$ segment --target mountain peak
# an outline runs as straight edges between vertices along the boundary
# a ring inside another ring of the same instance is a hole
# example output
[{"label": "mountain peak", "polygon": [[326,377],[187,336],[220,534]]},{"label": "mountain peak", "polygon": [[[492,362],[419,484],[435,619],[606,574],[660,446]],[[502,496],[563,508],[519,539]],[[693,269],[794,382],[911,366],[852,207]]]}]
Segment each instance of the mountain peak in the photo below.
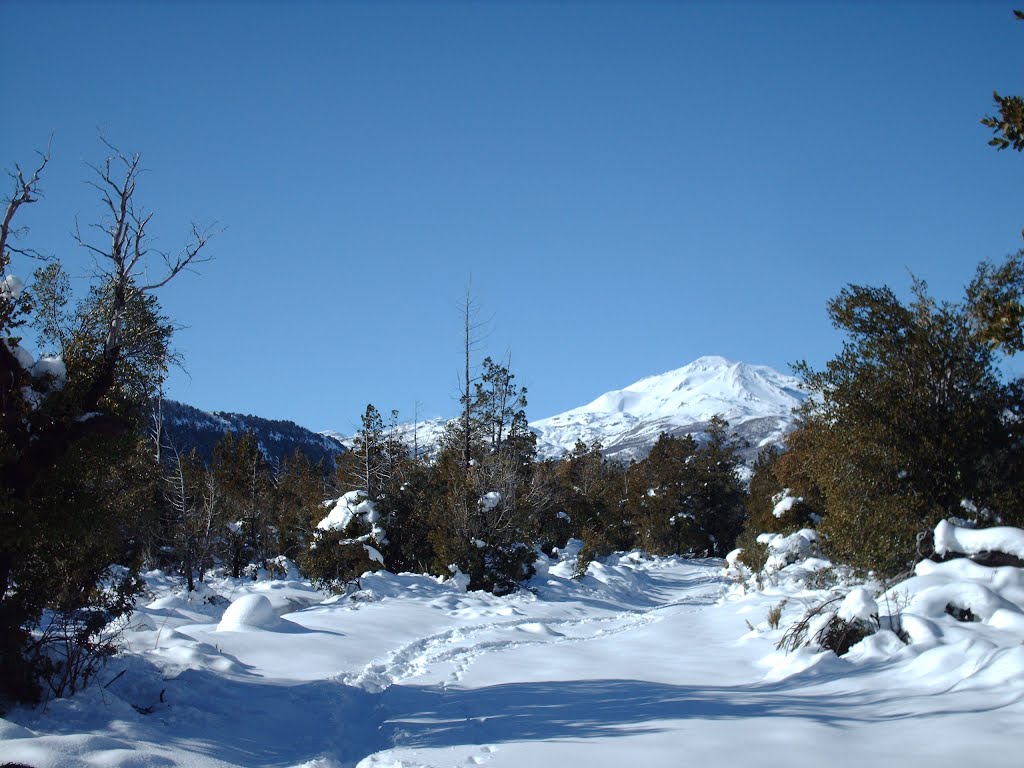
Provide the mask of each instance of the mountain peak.
[{"label": "mountain peak", "polygon": [[621,389],[605,393],[588,404],[533,423],[543,454],[556,455],[573,448],[577,440],[601,442],[608,454],[634,458],[646,452],[661,433],[700,435],[714,416],[721,416],[750,443],[754,452],[764,443],[780,440],[792,425],[792,410],[805,399],[799,381],[768,366],[736,362],[720,356],[703,356],[680,368],[645,378]]}]

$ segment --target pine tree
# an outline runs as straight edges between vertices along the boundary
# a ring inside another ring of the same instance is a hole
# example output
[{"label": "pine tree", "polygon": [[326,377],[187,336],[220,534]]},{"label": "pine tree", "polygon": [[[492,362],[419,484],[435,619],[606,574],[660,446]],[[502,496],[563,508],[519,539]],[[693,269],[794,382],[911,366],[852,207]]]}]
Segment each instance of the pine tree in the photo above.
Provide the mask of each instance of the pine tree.
[{"label": "pine tree", "polygon": [[219,527],[221,532],[221,553],[229,565],[231,575],[236,578],[241,576],[246,566],[252,564],[265,569],[275,537],[271,529],[272,475],[270,466],[261,452],[253,433],[245,432],[238,436],[228,431],[215,448],[211,474],[221,499],[221,515]]},{"label": "pine tree", "polygon": [[315,526],[323,516],[323,500],[329,496],[323,463],[314,465],[300,449],[296,448],[292,456],[283,462],[277,473],[273,491],[273,511],[272,526],[276,533],[275,553],[294,559],[307,550],[312,541]]}]

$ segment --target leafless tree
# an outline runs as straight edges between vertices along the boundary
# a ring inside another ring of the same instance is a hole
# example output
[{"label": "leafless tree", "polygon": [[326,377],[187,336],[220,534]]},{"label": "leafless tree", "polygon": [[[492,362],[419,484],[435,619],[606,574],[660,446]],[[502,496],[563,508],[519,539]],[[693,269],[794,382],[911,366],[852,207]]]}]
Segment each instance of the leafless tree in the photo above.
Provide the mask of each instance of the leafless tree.
[{"label": "leafless tree", "polygon": [[[111,303],[103,351],[103,359],[116,358],[119,354],[124,318],[129,302],[135,295],[154,291],[166,285],[180,273],[191,266],[209,260],[203,251],[212,233],[210,229],[203,230],[193,222],[190,239],[175,255],[151,250],[147,229],[154,215],[136,206],[135,196],[139,177],[143,171],[140,154],[126,156],[104,139],[104,143],[112,153],[101,166],[90,165],[97,178],[89,182],[99,193],[105,210],[103,220],[90,226],[105,235],[106,244],[94,245],[86,239],[77,223],[75,236],[78,243],[92,254],[96,263],[96,277],[111,284]],[[149,276],[150,252],[158,253],[165,268],[155,277]]]},{"label": "leafless tree", "polygon": [[483,331],[487,324],[479,319],[480,310],[479,303],[472,295],[471,288],[467,287],[463,303],[460,308],[463,320],[464,373],[460,397],[463,406],[461,420],[462,456],[463,469],[468,473],[471,465],[472,455],[472,438],[475,426],[473,397],[471,388],[473,380],[471,376],[472,354],[479,350],[484,336]]},{"label": "leafless tree", "polygon": [[39,251],[29,248],[15,248],[10,241],[11,237],[21,233],[17,228],[12,229],[13,220],[21,206],[36,202],[41,196],[40,186],[43,172],[52,157],[49,146],[46,151],[38,153],[40,159],[37,166],[27,175],[19,165],[15,164],[15,170],[8,174],[13,182],[13,191],[7,198],[4,216],[0,228],[0,272],[7,268],[11,253],[33,257],[40,257]]},{"label": "leafless tree", "polygon": [[[137,184],[142,171],[140,155],[127,156],[104,140],[111,154],[101,165],[91,166],[96,178],[90,184],[99,191],[104,210],[103,219],[92,227],[105,235],[98,244],[88,241],[76,225],[76,239],[95,259],[95,277],[109,288],[102,311],[105,324],[100,360],[88,370],[88,379],[75,386],[75,403],[62,406],[63,418],[27,419],[15,412],[27,374],[13,349],[0,343],[0,404],[5,432],[20,456],[18,461],[0,466],[0,480],[16,496],[29,488],[40,473],[53,466],[75,441],[89,435],[122,434],[133,427],[122,415],[106,411],[100,404],[115,387],[118,365],[124,355],[125,322],[130,302],[139,295],[153,293],[184,271],[207,259],[204,251],[212,232],[194,225],[185,246],[173,256],[151,249],[147,229],[154,215],[141,210],[136,202]],[[16,165],[13,192],[8,198],[0,233],[0,267],[7,267],[11,253],[36,254],[31,250],[12,247],[13,221],[20,208],[38,200],[41,176],[50,159],[49,151],[40,154],[40,164],[28,175]],[[149,273],[153,254],[160,257],[164,265],[154,278]]]}]

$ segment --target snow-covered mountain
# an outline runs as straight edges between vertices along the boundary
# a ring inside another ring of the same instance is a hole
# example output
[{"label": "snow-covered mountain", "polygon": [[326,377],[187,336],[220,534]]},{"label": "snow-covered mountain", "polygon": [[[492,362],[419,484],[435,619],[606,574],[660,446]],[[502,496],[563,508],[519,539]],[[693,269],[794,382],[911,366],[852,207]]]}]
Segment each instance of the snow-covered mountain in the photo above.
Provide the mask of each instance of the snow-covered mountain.
[{"label": "snow-covered mountain", "polygon": [[[404,422],[397,425],[396,430],[401,441],[408,446],[411,453],[415,448],[416,456],[431,456],[435,454],[450,420],[438,417],[414,422]],[[351,433],[347,434],[332,430],[324,430],[321,434],[341,444],[347,449],[352,449],[356,435]]]},{"label": "snow-covered mountain", "polygon": [[[571,450],[578,440],[601,443],[607,456],[627,461],[645,456],[663,431],[675,435],[693,434],[699,438],[715,415],[722,416],[749,446],[742,451],[745,462],[751,464],[761,446],[781,440],[793,425],[792,410],[806,398],[799,380],[767,366],[735,362],[715,356],[700,358],[681,368],[643,379],[622,389],[605,393],[590,403],[557,415],[531,422],[530,426],[538,436],[538,453],[545,458],[556,458]],[[404,441],[412,447],[414,432],[420,455],[435,453],[447,423],[446,419],[437,418],[414,423],[399,424],[398,431]],[[327,430],[323,433],[351,448],[353,436]]]},{"label": "snow-covered mountain", "polygon": [[538,435],[539,452],[546,456],[557,456],[572,449],[578,440],[602,443],[606,455],[625,460],[645,455],[663,431],[675,435],[703,433],[713,416],[720,415],[749,445],[744,457],[751,459],[762,445],[780,440],[793,426],[792,410],[806,397],[798,380],[767,366],[730,361],[722,357],[710,356],[700,358],[682,368],[645,378],[620,390],[608,392],[586,405],[530,423]]}]

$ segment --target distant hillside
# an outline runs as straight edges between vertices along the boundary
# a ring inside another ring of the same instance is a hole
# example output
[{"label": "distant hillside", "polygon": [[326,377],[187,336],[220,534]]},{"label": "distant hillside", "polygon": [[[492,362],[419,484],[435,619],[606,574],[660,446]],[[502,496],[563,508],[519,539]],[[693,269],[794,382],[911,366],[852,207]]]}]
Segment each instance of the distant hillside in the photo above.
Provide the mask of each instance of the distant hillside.
[{"label": "distant hillside", "polygon": [[331,436],[314,432],[289,421],[268,419],[256,416],[224,412],[207,412],[173,400],[162,400],[162,409],[164,440],[182,452],[189,452],[195,447],[206,462],[211,462],[214,447],[228,430],[238,434],[248,431],[253,433],[264,455],[275,464],[288,457],[298,448],[314,463],[322,460],[327,468],[334,469],[335,457],[347,450],[340,441]]}]

